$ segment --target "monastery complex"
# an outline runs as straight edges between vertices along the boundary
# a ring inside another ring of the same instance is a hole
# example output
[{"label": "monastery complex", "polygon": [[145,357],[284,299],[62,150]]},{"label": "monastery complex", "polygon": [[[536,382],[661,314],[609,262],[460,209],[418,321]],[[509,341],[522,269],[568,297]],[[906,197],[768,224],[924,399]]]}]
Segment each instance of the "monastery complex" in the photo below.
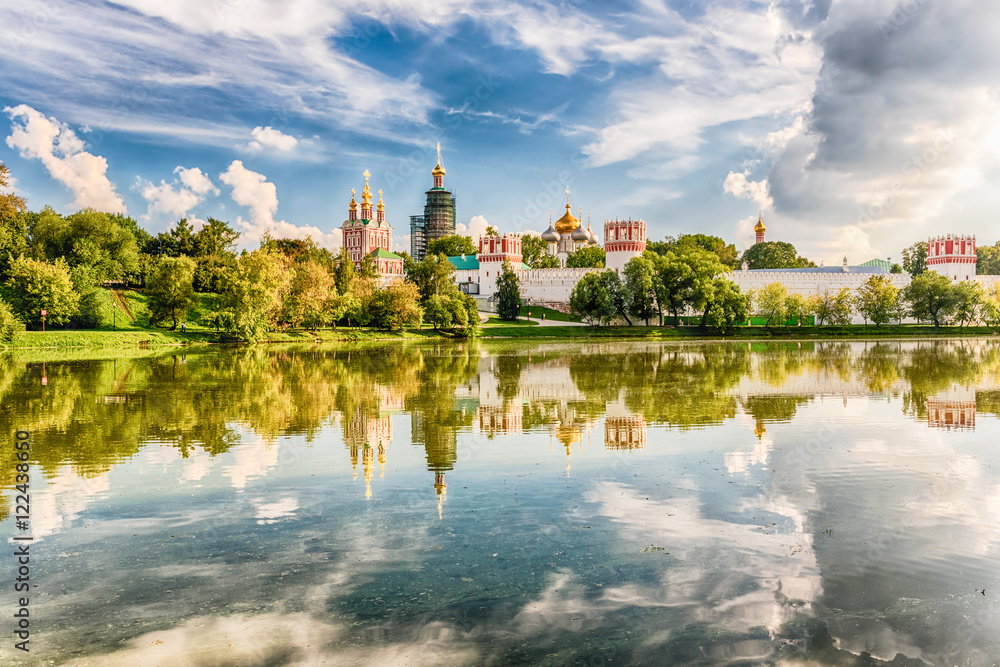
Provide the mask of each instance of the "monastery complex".
[{"label": "monastery complex", "polygon": [[[646,247],[647,230],[645,220],[629,218],[607,219],[603,225],[603,238],[572,213],[568,188],[564,214],[541,234],[550,254],[558,260],[558,268],[531,268],[523,262],[521,236],[510,233],[478,238],[478,254],[448,257],[456,270],[455,279],[461,290],[477,299],[480,310],[493,311],[497,280],[504,262],[509,262],[518,276],[522,298],[529,305],[541,305],[568,313],[570,295],[574,287],[586,273],[611,269],[621,273],[629,260],[642,254]],[[846,288],[857,289],[873,275],[883,275],[901,290],[910,283],[910,274],[890,274],[887,261],[871,260],[859,265],[849,265],[846,255],[840,266],[787,269],[751,270],[746,264],[726,276],[739,286],[743,292],[762,288],[774,282],[782,283],[790,292],[807,296]],[[369,171],[365,171],[360,210],[353,189],[346,220],[342,225],[344,245],[358,268],[367,254],[374,257],[381,280],[386,283],[403,277],[403,256],[392,252],[392,228],[386,220],[382,192],[378,190],[378,202],[373,210]],[[444,186],[445,171],[438,146],[437,164],[432,171],[433,186],[426,193],[427,200],[423,216],[411,216],[411,254],[416,262],[423,259],[428,242],[457,233],[455,198]],[[928,239],[928,267],[956,282],[975,280],[986,286],[1000,281],[1000,276],[976,274],[976,236],[946,234]],[[566,268],[568,255],[583,248],[602,245],[605,249],[605,268]],[[760,217],[755,227],[756,243],[765,242],[766,227]]]}]

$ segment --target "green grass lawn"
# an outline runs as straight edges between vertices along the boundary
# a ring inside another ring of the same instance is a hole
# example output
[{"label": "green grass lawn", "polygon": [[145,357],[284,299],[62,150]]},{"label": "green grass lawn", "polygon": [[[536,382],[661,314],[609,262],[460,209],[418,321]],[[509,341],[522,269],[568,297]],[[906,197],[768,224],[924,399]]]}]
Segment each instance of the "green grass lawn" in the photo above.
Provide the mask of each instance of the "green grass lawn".
[{"label": "green grass lawn", "polygon": [[536,305],[527,306],[521,305],[520,317],[527,317],[530,310],[532,319],[539,319],[544,313],[546,321],[582,322],[581,318],[542,306]]},{"label": "green grass lawn", "polygon": [[523,317],[516,321],[509,321],[503,320],[494,315],[490,315],[487,321],[481,324],[484,326],[539,326],[541,323],[534,318],[529,322]]}]

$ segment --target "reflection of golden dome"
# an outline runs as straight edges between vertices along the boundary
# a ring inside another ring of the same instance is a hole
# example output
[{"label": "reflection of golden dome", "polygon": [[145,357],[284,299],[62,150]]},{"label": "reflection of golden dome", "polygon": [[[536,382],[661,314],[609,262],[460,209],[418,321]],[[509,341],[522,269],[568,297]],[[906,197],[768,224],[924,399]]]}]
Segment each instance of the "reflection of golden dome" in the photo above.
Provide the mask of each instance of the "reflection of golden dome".
[{"label": "reflection of golden dome", "polygon": [[761,440],[762,436],[766,433],[766,429],[762,420],[757,419],[755,425],[754,432],[759,441]]},{"label": "reflection of golden dome", "polygon": [[755,225],[754,230],[757,233],[762,233],[766,231],[766,228],[762,221],[762,216],[759,215],[759,219],[757,224]]},{"label": "reflection of golden dome", "polygon": [[555,224],[555,231],[561,234],[565,234],[570,233],[580,225],[580,221],[572,214],[570,205],[567,202],[566,207],[566,212]]},{"label": "reflection of golden dome", "polygon": [[582,441],[582,436],[583,434],[581,429],[572,425],[560,425],[556,430],[556,437],[567,449],[573,444]]}]

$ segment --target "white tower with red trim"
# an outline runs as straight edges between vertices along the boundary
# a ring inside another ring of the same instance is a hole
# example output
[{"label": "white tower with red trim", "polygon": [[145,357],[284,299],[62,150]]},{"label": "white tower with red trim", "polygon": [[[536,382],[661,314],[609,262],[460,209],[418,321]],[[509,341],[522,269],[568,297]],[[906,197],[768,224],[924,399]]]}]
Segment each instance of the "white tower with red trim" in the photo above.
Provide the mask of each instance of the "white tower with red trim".
[{"label": "white tower with red trim", "polygon": [[629,260],[642,254],[646,247],[646,223],[640,219],[636,220],[630,219],[606,220],[604,227],[604,246],[606,253],[605,264],[607,268],[612,269],[621,274]]},{"label": "white tower with red trim", "polygon": [[496,293],[496,281],[501,270],[503,261],[508,261],[515,270],[521,268],[522,260],[522,245],[521,238],[514,234],[506,234],[502,236],[484,236],[479,238],[479,250],[477,258],[479,262],[480,295],[487,296]]},{"label": "white tower with red trim", "polygon": [[976,240],[974,235],[947,235],[932,237],[928,240],[927,268],[946,276],[953,281],[966,281],[975,279],[977,269]]}]

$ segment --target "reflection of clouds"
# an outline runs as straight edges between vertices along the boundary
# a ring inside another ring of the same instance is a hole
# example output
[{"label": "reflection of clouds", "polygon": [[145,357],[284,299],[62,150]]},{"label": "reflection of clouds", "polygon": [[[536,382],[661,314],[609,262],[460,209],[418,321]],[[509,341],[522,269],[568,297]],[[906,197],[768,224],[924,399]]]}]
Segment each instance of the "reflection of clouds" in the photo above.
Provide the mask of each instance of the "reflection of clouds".
[{"label": "reflection of clouds", "polygon": [[223,467],[223,471],[226,477],[230,479],[233,488],[242,490],[250,480],[266,475],[278,463],[279,447],[260,442],[237,445],[227,452],[231,456],[232,464]]},{"label": "reflection of clouds", "polygon": [[748,438],[744,440],[742,448],[725,453],[724,458],[724,463],[729,474],[745,474],[751,468],[758,465],[766,465],[771,451],[774,445],[772,438],[766,434],[766,429],[749,415],[744,413],[736,415],[737,422],[742,426],[752,429],[757,437],[756,443]]},{"label": "reflection of clouds", "polygon": [[36,542],[42,538],[60,532],[79,516],[97,497],[108,491],[110,484],[107,472],[96,477],[82,477],[67,466],[59,469],[55,475],[49,478],[44,486],[31,485],[31,534]]},{"label": "reflection of clouds", "polygon": [[[647,500],[632,489],[621,484],[602,482],[590,495],[589,500],[599,504],[601,514],[624,526],[625,536],[636,544],[654,544],[664,549],[675,560],[664,574],[659,587],[652,590],[633,584],[606,591],[605,596],[630,601],[641,606],[658,606],[687,603],[692,621],[726,624],[730,629],[747,630],[755,626],[766,626],[773,631],[790,618],[794,608],[810,605],[822,591],[821,580],[812,546],[812,536],[801,532],[785,532],[769,524],[739,524],[704,516],[695,496],[661,501]],[[801,527],[804,520],[790,504],[761,497],[757,509],[762,513],[786,508],[793,523]],[[718,601],[710,606],[702,604],[705,599]]]},{"label": "reflection of clouds", "polygon": [[[149,632],[128,642],[128,648],[104,655],[91,657],[89,663],[110,667],[206,667],[223,664],[244,665],[283,664],[292,665],[440,665],[469,664],[476,661],[476,653],[455,631],[441,624],[433,623],[409,630],[401,641],[378,645],[359,645],[361,637],[351,637],[351,629],[348,625],[324,622],[307,614],[264,614],[253,616],[197,617],[169,630]],[[67,667],[82,664],[78,658],[63,664]]]},{"label": "reflection of clouds", "polygon": [[255,509],[255,517],[258,519],[257,524],[270,524],[275,523],[280,519],[292,516],[299,507],[299,503],[296,497],[290,496],[269,502],[267,498],[255,498],[251,502]]}]

